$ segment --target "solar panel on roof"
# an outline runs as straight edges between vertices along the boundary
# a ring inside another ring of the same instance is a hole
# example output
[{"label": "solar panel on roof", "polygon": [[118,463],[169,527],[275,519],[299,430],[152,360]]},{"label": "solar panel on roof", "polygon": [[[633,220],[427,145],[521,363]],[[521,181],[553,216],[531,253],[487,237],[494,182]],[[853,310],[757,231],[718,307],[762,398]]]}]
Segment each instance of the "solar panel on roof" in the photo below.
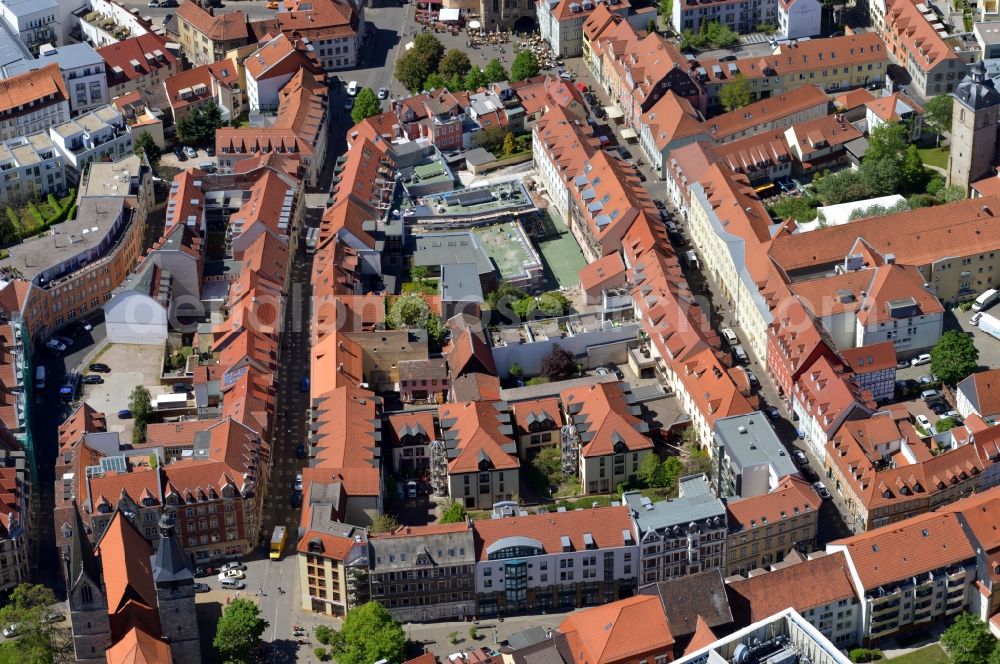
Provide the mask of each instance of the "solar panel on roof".
[{"label": "solar panel on roof", "polygon": [[223,376],[223,388],[228,387],[239,381],[248,370],[248,366],[244,366],[234,371],[227,371]]}]

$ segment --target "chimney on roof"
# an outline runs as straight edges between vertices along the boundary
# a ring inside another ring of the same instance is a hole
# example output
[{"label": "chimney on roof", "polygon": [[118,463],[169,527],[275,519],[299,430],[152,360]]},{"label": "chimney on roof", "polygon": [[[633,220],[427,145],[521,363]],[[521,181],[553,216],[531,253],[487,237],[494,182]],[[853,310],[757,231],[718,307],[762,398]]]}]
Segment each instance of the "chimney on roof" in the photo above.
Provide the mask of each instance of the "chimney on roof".
[{"label": "chimney on roof", "polygon": [[989,216],[993,216],[993,212],[989,206],[985,204],[981,206],[981,211],[987,215]]}]

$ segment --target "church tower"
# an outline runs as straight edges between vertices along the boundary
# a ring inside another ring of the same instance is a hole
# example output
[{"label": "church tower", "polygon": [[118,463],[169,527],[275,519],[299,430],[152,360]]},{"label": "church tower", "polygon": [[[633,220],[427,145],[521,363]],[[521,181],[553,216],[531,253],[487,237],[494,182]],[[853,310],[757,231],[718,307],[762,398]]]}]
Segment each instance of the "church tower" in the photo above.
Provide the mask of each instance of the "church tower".
[{"label": "church tower", "polygon": [[196,615],[193,571],[188,564],[188,560],[174,534],[175,520],[173,513],[164,512],[159,522],[159,544],[151,559],[153,578],[156,588],[158,611],[164,640],[169,643],[175,661],[187,664],[200,664],[199,632]]},{"label": "church tower", "polygon": [[998,112],[1000,108],[1000,96],[982,61],[978,61],[972,67],[969,73],[958,85],[953,95],[953,113],[951,133],[951,147],[948,163],[947,184],[959,186],[968,193],[971,183],[994,174],[993,166],[996,158],[998,131]]},{"label": "church tower", "polygon": [[74,520],[69,559],[64,561],[67,567],[68,599],[75,657],[78,664],[106,664],[106,651],[111,645],[111,635],[107,601],[102,584],[101,566],[96,556],[78,509],[75,503],[73,507]]}]

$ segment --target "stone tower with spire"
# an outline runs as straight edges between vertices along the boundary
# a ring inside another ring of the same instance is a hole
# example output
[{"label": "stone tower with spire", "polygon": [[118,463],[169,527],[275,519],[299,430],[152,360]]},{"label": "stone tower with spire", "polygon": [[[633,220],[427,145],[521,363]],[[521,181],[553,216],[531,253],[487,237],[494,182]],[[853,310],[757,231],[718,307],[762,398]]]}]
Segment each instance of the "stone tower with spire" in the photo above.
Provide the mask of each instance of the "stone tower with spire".
[{"label": "stone tower with spire", "polygon": [[156,589],[159,616],[164,640],[171,645],[174,661],[189,664],[200,664],[199,632],[196,617],[194,585],[194,574],[183,551],[174,534],[175,520],[172,513],[164,512],[159,522],[159,544],[151,558],[153,578]]},{"label": "stone tower with spire", "polygon": [[953,113],[951,133],[951,147],[948,161],[947,184],[959,186],[968,193],[971,184],[994,173],[998,139],[998,112],[1000,108],[1000,95],[983,62],[978,60],[972,67],[968,75],[958,84],[953,95]]},{"label": "stone tower with spire", "polygon": [[102,582],[101,566],[94,551],[78,509],[74,503],[73,509],[74,519],[72,528],[70,554],[65,563],[72,634],[76,661],[83,664],[106,664],[106,651],[111,645],[111,633],[107,601]]}]

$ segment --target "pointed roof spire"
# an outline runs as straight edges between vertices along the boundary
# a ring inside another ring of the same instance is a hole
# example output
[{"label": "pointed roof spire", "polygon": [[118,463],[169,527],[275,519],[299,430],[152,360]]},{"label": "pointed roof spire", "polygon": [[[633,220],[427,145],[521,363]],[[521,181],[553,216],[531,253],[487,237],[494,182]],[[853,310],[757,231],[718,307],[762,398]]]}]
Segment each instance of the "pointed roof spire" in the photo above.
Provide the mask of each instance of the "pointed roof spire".
[{"label": "pointed roof spire", "polygon": [[159,521],[160,541],[156,551],[151,557],[153,575],[153,579],[157,586],[167,583],[185,582],[186,581],[193,582],[194,575],[188,563],[188,559],[182,550],[174,534],[175,522],[174,515],[170,512],[164,512]]},{"label": "pointed roof spire", "polygon": [[80,513],[74,499],[73,504],[74,521],[73,522],[70,552],[68,584],[71,588],[80,580],[81,576],[87,576],[92,583],[99,584],[101,577],[101,568]]}]

